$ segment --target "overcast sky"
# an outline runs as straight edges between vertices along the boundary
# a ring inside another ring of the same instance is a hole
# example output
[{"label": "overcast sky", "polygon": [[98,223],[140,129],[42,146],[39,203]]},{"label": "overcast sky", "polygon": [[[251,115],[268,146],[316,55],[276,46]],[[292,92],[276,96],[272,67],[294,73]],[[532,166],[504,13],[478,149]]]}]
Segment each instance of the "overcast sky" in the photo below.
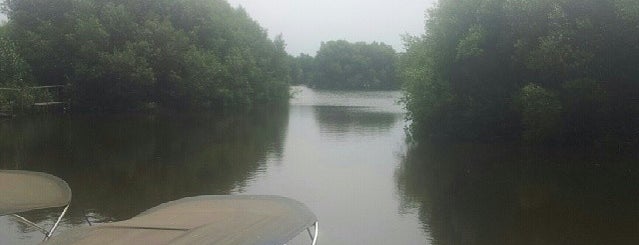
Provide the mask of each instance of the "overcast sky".
[{"label": "overcast sky", "polygon": [[[406,33],[415,35],[424,33],[425,11],[437,0],[227,0],[234,6],[243,6],[252,18],[259,22],[261,26],[267,29],[271,38],[282,33],[287,44],[287,49],[290,54],[296,55],[303,52],[309,54],[314,55],[319,48],[321,41],[344,39],[350,41],[380,41],[391,45],[398,51],[403,50],[401,35]],[[6,18],[0,14],[0,22]]]},{"label": "overcast sky", "polygon": [[252,18],[259,22],[261,26],[267,29],[271,37],[282,33],[287,44],[287,49],[290,54],[296,55],[302,52],[314,55],[319,48],[321,41],[344,39],[350,41],[380,41],[391,45],[398,51],[404,50],[400,35],[407,33],[415,35],[424,33],[424,23],[426,9],[431,7],[436,0],[227,0],[234,6],[242,5]]}]

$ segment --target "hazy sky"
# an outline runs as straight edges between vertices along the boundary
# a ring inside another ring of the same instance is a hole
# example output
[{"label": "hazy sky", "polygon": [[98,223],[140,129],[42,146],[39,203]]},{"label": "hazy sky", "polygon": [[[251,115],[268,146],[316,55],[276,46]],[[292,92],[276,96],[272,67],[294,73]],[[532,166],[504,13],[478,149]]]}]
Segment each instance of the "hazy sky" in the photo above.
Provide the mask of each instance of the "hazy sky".
[{"label": "hazy sky", "polygon": [[267,29],[271,37],[281,33],[286,41],[288,52],[296,56],[301,52],[313,55],[319,48],[321,41],[344,39],[350,41],[380,41],[391,45],[398,51],[404,50],[400,35],[407,33],[415,35],[424,33],[425,11],[437,0],[227,0],[234,6],[242,5],[252,18],[259,22],[261,26]]},{"label": "hazy sky", "polygon": [[[436,0],[227,0],[234,6],[242,5],[252,18],[259,22],[261,26],[267,29],[271,37],[282,33],[287,44],[287,51],[295,56],[301,52],[313,55],[319,48],[321,41],[344,39],[350,41],[380,41],[391,45],[398,51],[404,50],[400,35],[408,33],[415,35],[424,33],[424,22],[426,9],[432,6]],[[0,13],[0,21],[5,18]]]}]

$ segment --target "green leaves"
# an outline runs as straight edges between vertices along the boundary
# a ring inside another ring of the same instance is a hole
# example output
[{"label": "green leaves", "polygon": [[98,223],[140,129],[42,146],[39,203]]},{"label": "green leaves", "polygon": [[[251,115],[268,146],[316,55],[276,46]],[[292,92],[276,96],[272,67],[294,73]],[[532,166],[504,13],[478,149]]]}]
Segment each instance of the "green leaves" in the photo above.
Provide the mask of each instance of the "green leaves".
[{"label": "green leaves", "polygon": [[546,143],[549,139],[566,143],[591,143],[603,138],[618,138],[627,139],[629,135],[636,135],[631,128],[635,127],[639,113],[635,102],[639,95],[639,71],[635,68],[639,59],[639,14],[637,1],[615,0],[461,0],[440,0],[438,5],[429,11],[425,35],[406,39],[407,52],[401,58],[401,72],[406,94],[404,100],[410,117],[413,121],[412,132],[425,138],[435,135],[456,139],[483,140],[518,138],[534,143]]},{"label": "green leaves", "polygon": [[[11,109],[22,109],[30,107],[34,100],[37,91],[23,89],[32,84],[33,80],[30,68],[21,56],[17,52],[15,45],[10,41],[1,35],[0,36],[0,88],[17,89],[15,90],[0,90],[0,110]],[[46,92],[41,94],[46,97]]]},{"label": "green leaves", "polygon": [[30,70],[28,66],[21,56],[18,54],[15,46],[12,42],[1,36],[0,37],[0,87],[21,87],[25,85],[30,82]]},{"label": "green leaves", "polygon": [[138,110],[152,104],[171,110],[221,110],[233,108],[246,108],[256,103],[267,103],[288,98],[288,67],[283,39],[269,40],[265,31],[242,10],[233,8],[224,0],[127,0],[121,1],[71,0],[38,1],[24,0],[7,0],[5,4],[11,21],[9,37],[17,42],[17,49],[32,68],[38,84],[70,84],[72,88],[71,99],[74,109],[86,111],[125,111]]},{"label": "green leaves", "polygon": [[482,47],[485,37],[485,31],[480,25],[476,25],[471,27],[465,37],[459,41],[457,48],[457,59],[460,60],[471,57],[476,57],[481,56],[484,52]]},{"label": "green leaves", "polygon": [[392,89],[398,87],[396,68],[397,62],[397,55],[393,48],[383,43],[373,43],[369,44],[360,42],[356,43],[351,43],[341,40],[339,41],[330,41],[322,44],[315,58],[315,72],[311,85],[319,88],[340,89]]},{"label": "green leaves", "polygon": [[561,117],[562,107],[557,94],[549,91],[535,84],[528,84],[522,88],[519,94],[516,98],[518,108],[521,114],[524,127],[523,138],[526,141],[532,143],[542,143],[556,137],[561,125]]}]

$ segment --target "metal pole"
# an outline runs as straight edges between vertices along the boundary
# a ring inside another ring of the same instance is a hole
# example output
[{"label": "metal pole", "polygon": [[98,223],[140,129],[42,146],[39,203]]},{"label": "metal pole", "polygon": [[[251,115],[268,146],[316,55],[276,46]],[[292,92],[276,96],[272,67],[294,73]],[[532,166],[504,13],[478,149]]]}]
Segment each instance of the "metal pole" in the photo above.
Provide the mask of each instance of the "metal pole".
[{"label": "metal pole", "polygon": [[316,245],[317,243],[319,232],[319,222],[315,222],[315,226],[314,224],[315,230],[315,235],[313,237],[312,245]]},{"label": "metal pole", "polygon": [[48,240],[52,235],[56,228],[57,228],[63,217],[66,213],[70,205],[69,203],[64,209],[60,216],[58,218],[56,222],[49,232],[46,235],[44,239],[44,241]]},{"label": "metal pole", "polygon": [[47,230],[40,226],[19,215],[15,214],[11,215],[19,219],[18,221],[22,222],[23,223],[33,227],[41,231],[42,233],[46,235],[48,232]]}]

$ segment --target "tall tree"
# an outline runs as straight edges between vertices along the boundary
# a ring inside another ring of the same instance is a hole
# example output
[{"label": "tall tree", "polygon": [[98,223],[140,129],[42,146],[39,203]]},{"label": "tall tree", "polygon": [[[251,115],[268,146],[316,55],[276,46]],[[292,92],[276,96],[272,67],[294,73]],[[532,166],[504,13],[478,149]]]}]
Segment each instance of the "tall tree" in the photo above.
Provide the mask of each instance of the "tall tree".
[{"label": "tall tree", "polygon": [[175,110],[217,110],[227,108],[247,108],[254,104],[285,100],[288,96],[288,66],[283,39],[270,40],[265,30],[249,17],[244,9],[231,7],[225,0],[185,0],[181,1],[161,0],[56,0],[46,1],[24,0],[5,0],[5,8],[10,20],[8,37],[16,43],[18,51],[32,68],[36,82],[40,84],[70,84],[73,109],[96,111],[121,111],[138,110],[150,107],[158,107]]},{"label": "tall tree", "polygon": [[[607,138],[639,138],[634,127],[639,121],[639,71],[635,67],[639,59],[639,10],[639,2],[622,0],[535,0],[523,1],[489,0],[476,1],[472,0],[440,0],[435,8],[429,11],[425,34],[420,37],[408,37],[406,41],[407,51],[401,60],[406,105],[413,122],[413,132],[419,138],[448,138],[482,140],[513,138],[525,135],[527,140],[537,142],[591,143]],[[555,125],[552,131],[548,125]]]}]

